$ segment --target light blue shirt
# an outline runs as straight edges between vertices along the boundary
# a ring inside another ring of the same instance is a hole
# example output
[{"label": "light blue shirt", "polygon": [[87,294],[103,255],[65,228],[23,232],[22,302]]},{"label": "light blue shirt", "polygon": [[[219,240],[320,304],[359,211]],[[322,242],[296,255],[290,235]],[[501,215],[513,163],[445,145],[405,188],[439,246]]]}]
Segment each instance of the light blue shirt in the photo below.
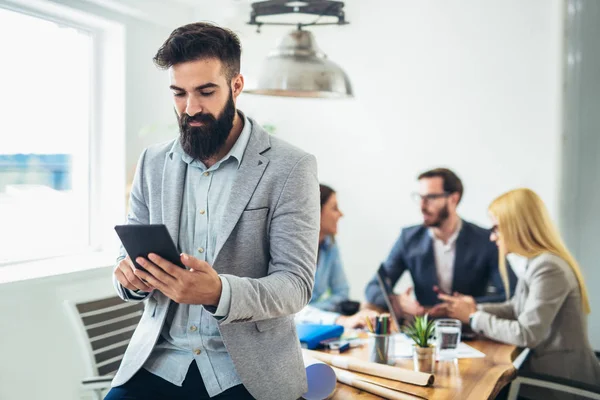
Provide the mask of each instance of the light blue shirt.
[{"label": "light blue shirt", "polygon": [[[191,363],[196,362],[209,395],[213,397],[232,387],[242,383],[236,371],[232,360],[226,349],[218,328],[217,318],[226,316],[229,311],[231,292],[226,278],[220,276],[223,286],[220,302],[214,314],[201,305],[190,305],[171,302],[160,337],[144,367],[147,370],[178,386],[181,387]],[[180,219],[179,246],[180,250],[212,265],[214,260],[217,231],[224,214],[231,190],[232,183],[239,167],[251,134],[251,124],[244,115],[244,127],[238,139],[228,154],[208,169],[202,162],[193,159],[183,151],[178,140],[171,151],[181,157],[182,162],[188,164]]]},{"label": "light blue shirt", "polygon": [[338,303],[348,299],[349,293],[349,286],[341,261],[337,244],[333,241],[331,237],[326,237],[319,247],[318,259],[313,292],[309,305],[325,311],[334,311]]}]

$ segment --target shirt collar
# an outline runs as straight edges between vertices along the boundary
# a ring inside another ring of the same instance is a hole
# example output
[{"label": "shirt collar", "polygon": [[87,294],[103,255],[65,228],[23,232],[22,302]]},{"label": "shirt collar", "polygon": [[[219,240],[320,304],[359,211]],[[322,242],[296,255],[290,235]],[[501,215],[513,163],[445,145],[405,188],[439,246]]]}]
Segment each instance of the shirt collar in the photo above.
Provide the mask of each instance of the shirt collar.
[{"label": "shirt collar", "polygon": [[324,250],[328,250],[333,244],[334,240],[333,237],[328,235],[324,238],[319,247]]},{"label": "shirt collar", "polygon": [[[216,167],[231,157],[233,157],[237,162],[237,168],[239,169],[246,148],[250,138],[252,128],[251,123],[242,111],[238,110],[238,112],[243,121],[244,125],[240,135],[228,153],[214,165]],[[183,149],[180,142],[180,139],[176,139],[169,153],[170,158],[175,154],[180,155],[182,160],[189,165],[197,161],[187,154]]]},{"label": "shirt collar", "polygon": [[[456,241],[459,235],[463,225],[461,218],[459,221],[455,230],[451,236],[449,238],[446,244],[444,245],[449,246],[453,246]],[[430,237],[434,240],[441,240],[436,237],[434,232],[432,228],[431,227],[428,231]]]}]

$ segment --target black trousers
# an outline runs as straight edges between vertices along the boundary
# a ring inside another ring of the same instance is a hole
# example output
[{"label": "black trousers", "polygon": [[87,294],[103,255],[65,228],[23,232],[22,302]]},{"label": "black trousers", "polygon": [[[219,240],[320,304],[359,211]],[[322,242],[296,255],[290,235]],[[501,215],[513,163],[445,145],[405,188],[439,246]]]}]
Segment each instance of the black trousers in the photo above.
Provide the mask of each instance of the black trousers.
[{"label": "black trousers", "polygon": [[192,362],[184,380],[182,387],[177,386],[141,368],[129,381],[122,385],[111,389],[104,400],[202,400],[206,399],[229,400],[253,400],[253,398],[242,384],[235,386],[212,398],[208,394],[201,376],[197,367],[196,362]]}]

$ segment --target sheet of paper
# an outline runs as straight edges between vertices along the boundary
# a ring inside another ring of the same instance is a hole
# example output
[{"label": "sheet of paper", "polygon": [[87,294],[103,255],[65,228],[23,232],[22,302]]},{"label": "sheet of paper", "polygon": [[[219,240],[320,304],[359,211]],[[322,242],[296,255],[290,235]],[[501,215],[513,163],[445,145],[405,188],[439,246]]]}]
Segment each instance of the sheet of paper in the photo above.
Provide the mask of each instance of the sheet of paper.
[{"label": "sheet of paper", "polygon": [[[394,356],[396,358],[408,358],[412,357],[412,340],[404,335],[396,335],[395,340],[394,347],[395,345]],[[463,342],[458,344],[458,354],[457,358],[461,359],[464,358],[484,358],[485,354]]]}]

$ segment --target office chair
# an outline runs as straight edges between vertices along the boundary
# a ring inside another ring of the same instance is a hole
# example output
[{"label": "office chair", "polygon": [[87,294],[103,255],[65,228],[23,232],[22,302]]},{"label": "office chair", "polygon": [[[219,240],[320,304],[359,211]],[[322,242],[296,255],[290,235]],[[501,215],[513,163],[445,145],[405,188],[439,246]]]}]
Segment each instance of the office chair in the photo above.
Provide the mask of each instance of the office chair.
[{"label": "office chair", "polygon": [[91,301],[77,303],[66,300],[65,305],[70,319],[75,330],[80,350],[86,360],[86,377],[81,382],[81,387],[87,391],[92,391],[95,400],[101,400],[103,392],[110,388],[110,383],[119,366],[132,335],[143,313],[144,304],[140,302],[125,302],[117,296],[112,296]]},{"label": "office chair", "polygon": [[[507,400],[517,400],[519,391],[522,384],[530,386],[534,386],[579,396],[578,398],[600,400],[600,384],[587,384],[568,379],[542,374],[538,374],[519,369],[529,354],[529,349],[525,349],[521,353],[515,360],[513,364],[518,371],[518,375],[515,380],[511,383]],[[596,352],[596,356],[600,359],[600,354]]]}]

